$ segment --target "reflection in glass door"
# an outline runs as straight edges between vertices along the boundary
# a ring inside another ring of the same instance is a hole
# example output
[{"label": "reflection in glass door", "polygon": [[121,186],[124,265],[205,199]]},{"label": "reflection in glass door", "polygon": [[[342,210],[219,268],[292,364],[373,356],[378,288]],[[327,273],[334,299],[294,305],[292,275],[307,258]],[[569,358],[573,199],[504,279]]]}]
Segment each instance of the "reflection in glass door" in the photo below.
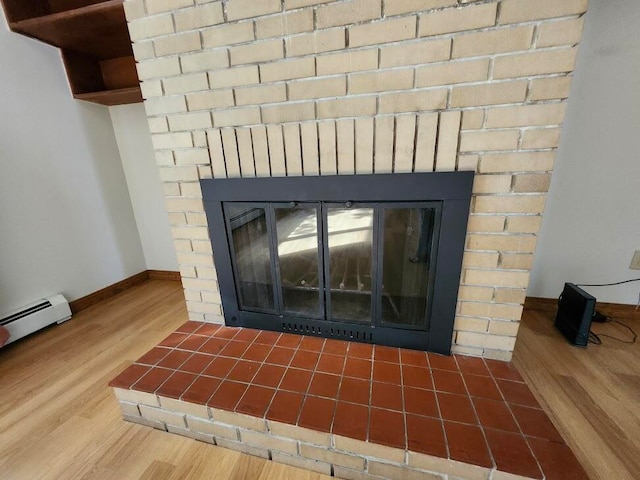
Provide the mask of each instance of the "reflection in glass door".
[{"label": "reflection in glass door", "polygon": [[407,326],[428,328],[427,309],[429,294],[435,268],[434,261],[434,233],[436,213],[435,208],[400,208],[383,208],[382,217],[383,226],[381,234],[382,252],[382,294],[379,300],[380,310],[380,320],[384,323],[392,323]]},{"label": "reflection in glass door", "polygon": [[264,206],[252,204],[236,203],[226,203],[226,210],[227,222],[231,232],[233,257],[235,266],[235,277],[239,298],[240,309],[275,311],[272,268],[268,227],[267,212]]},{"label": "reflection in glass door", "polygon": [[321,264],[319,254],[318,206],[311,204],[301,204],[284,207],[276,206],[274,210],[275,214],[279,276],[283,307],[285,313],[318,318],[323,316],[321,289],[323,284],[319,268]]},{"label": "reflection in glass door", "polygon": [[327,295],[327,307],[331,318],[364,322],[371,322],[372,314],[372,272],[374,217],[374,208],[339,207],[329,206],[326,210],[327,247],[328,251],[328,277],[329,291]]}]

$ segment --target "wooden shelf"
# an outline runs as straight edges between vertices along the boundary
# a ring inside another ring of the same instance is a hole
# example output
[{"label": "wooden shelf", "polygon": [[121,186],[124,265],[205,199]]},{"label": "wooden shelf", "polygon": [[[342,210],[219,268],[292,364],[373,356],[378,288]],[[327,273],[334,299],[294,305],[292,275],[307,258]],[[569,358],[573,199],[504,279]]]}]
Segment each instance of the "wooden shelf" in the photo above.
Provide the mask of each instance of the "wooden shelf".
[{"label": "wooden shelf", "polygon": [[14,31],[37,39],[60,48],[69,49],[103,59],[126,56],[131,54],[131,44],[129,38],[124,11],[121,0],[110,0],[104,2],[67,11],[10,23],[10,28]]},{"label": "wooden shelf", "polygon": [[142,102],[142,95],[139,87],[130,87],[111,90],[78,94],[74,94],[74,98],[104,105],[109,106]]},{"label": "wooden shelf", "polygon": [[11,30],[55,46],[61,49],[64,62],[72,93],[75,98],[105,105],[112,105],[141,102],[142,98],[126,22],[122,0],[0,0],[3,5]]}]

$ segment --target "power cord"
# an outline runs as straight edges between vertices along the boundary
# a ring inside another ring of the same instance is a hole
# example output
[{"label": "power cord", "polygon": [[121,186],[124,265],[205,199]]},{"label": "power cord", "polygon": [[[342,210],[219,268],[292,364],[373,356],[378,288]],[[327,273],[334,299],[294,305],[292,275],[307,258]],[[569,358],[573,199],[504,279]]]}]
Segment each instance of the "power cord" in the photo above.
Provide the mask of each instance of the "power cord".
[{"label": "power cord", "polygon": [[640,278],[634,278],[636,279],[631,279],[612,283],[600,284],[575,284],[576,286],[583,287],[595,287],[614,286],[627,283],[628,283],[640,281]]},{"label": "power cord", "polygon": [[[632,340],[626,340],[602,333],[597,334],[591,330],[589,333],[589,342],[597,345],[601,345],[602,343],[601,337],[605,337],[627,344],[634,344],[637,339],[637,333],[628,325],[624,323],[610,317],[606,316],[605,323],[616,323],[624,327],[630,332],[632,336]],[[602,315],[598,311],[594,316],[597,314]]]}]

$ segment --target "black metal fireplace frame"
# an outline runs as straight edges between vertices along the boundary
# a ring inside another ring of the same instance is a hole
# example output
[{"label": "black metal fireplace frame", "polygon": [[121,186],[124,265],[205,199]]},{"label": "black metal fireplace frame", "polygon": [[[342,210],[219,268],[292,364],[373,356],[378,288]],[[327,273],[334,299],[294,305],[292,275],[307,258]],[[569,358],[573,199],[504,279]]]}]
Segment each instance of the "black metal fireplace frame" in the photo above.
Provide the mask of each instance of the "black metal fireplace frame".
[{"label": "black metal fireplace frame", "polygon": [[[204,203],[215,260],[226,325],[296,333],[438,352],[445,354],[450,353],[457,298],[474,175],[474,172],[436,172],[429,173],[326,176],[216,179],[202,179],[201,184]],[[409,203],[440,202],[439,234],[430,315],[431,320],[429,331],[423,331],[377,325],[377,326],[240,310],[223,206],[223,202],[257,202],[280,203],[294,202],[367,203]]]}]

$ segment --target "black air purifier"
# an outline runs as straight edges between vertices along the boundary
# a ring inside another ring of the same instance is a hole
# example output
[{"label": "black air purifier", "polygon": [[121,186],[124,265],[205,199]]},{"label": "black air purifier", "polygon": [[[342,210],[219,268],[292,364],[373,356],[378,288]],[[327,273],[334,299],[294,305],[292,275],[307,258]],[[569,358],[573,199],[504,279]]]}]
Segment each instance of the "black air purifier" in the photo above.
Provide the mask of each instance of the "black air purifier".
[{"label": "black air purifier", "polygon": [[559,299],[555,325],[571,344],[578,346],[586,347],[588,343],[590,328],[595,309],[596,299],[582,289],[571,283],[565,283],[563,291]]}]

